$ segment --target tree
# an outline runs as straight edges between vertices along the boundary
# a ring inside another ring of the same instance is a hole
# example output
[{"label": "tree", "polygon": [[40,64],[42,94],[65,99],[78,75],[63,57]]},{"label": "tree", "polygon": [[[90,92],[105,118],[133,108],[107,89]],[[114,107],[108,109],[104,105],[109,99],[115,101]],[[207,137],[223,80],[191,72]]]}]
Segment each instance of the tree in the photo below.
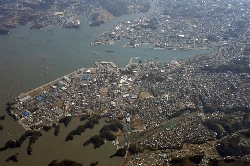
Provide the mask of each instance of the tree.
[{"label": "tree", "polygon": [[66,159],[64,160],[59,162],[58,160],[54,160],[47,166],[82,166],[82,164],[80,163],[75,162],[77,161],[67,160]]},{"label": "tree", "polygon": [[11,160],[15,162],[18,162],[18,158],[17,157],[18,153],[16,154],[15,154],[9,157],[6,161],[7,162]]},{"label": "tree", "polygon": [[68,116],[59,120],[59,123],[64,123],[64,124],[66,128],[71,120],[71,116]]},{"label": "tree", "polygon": [[93,121],[87,121],[84,126],[86,128],[90,128],[90,129],[94,128],[94,124]]},{"label": "tree", "polygon": [[47,166],[53,166],[57,165],[58,160],[54,160]]},{"label": "tree", "polygon": [[59,123],[58,125],[55,125],[55,130],[54,134],[56,137],[59,133],[60,127]]},{"label": "tree", "polygon": [[33,153],[32,146],[30,143],[27,149],[27,154],[30,155]]},{"label": "tree", "polygon": [[103,129],[102,127],[101,131],[106,130],[113,130],[111,131],[115,132],[119,131],[119,128],[122,132],[123,130],[123,125],[118,121],[113,121],[111,124],[103,126]]},{"label": "tree", "polygon": [[110,130],[109,125],[104,125],[99,132],[101,133],[103,131]]},{"label": "tree", "polygon": [[91,162],[90,166],[95,166],[100,162],[97,161],[95,162]]},{"label": "tree", "polygon": [[87,115],[83,115],[80,119],[80,121],[83,121],[87,119],[89,117]]},{"label": "tree", "polygon": [[231,138],[227,140],[223,140],[221,141],[219,146],[217,146],[217,149],[220,155],[224,157],[227,156],[241,156],[245,155],[250,154],[250,152],[249,148],[240,144],[239,145],[240,139],[239,137],[234,137],[232,138]]},{"label": "tree", "polygon": [[101,137],[106,139],[110,141],[112,141],[116,139],[116,138],[112,133],[110,130],[105,130],[101,132],[100,135]]},{"label": "tree", "polygon": [[5,115],[1,116],[0,115],[0,120],[4,120],[5,119]]},{"label": "tree", "polygon": [[43,130],[47,132],[53,127],[49,126],[44,126],[43,129]]},{"label": "tree", "polygon": [[217,136],[216,136],[219,140],[221,138],[223,131],[223,129],[222,131],[218,125],[220,122],[219,120],[213,119],[206,119],[203,123],[208,129],[212,130],[212,131],[217,133]]},{"label": "tree", "polygon": [[247,131],[240,133],[243,134],[246,138],[250,138],[250,130],[247,130]]},{"label": "tree", "polygon": [[142,149],[137,146],[137,144],[133,143],[132,145],[131,143],[128,149],[128,151],[132,154],[137,154],[138,152],[142,152]]},{"label": "tree", "polygon": [[211,106],[205,106],[204,109],[204,113],[212,113],[216,111],[216,108]]},{"label": "tree", "polygon": [[98,118],[94,118],[93,121],[94,124],[99,124],[99,122]]},{"label": "tree", "polygon": [[109,157],[111,158],[115,156],[120,157],[124,157],[126,154],[126,147],[118,149],[116,153]]},{"label": "tree", "polygon": [[194,163],[196,164],[200,164],[200,163],[202,160],[204,156],[205,155],[196,155],[189,157],[189,160]]},{"label": "tree", "polygon": [[81,135],[82,132],[85,132],[85,126],[83,125],[79,125],[76,130],[76,134],[79,135]]},{"label": "tree", "polygon": [[86,146],[91,143],[95,145],[94,146],[95,149],[100,147],[100,146],[104,144],[104,141],[102,137],[98,135],[95,135],[93,136],[82,145],[85,146]]},{"label": "tree", "polygon": [[73,132],[70,132],[66,138],[65,142],[69,140],[73,140]]},{"label": "tree", "polygon": [[119,130],[119,129],[116,125],[115,123],[111,123],[109,126],[109,129],[113,131],[114,132],[118,132]]}]

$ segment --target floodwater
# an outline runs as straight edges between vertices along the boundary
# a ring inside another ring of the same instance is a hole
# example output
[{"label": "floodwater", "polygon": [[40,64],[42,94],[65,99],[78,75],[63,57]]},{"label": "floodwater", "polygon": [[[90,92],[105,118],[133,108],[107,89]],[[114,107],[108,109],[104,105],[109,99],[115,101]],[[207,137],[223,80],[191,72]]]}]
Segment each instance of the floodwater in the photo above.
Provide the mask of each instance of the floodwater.
[{"label": "floodwater", "polygon": [[[87,146],[83,146],[83,143],[88,140],[91,136],[99,134],[100,129],[106,124],[104,119],[99,120],[100,124],[95,125],[93,129],[88,129],[79,136],[74,136],[74,140],[65,142],[66,137],[70,131],[74,130],[77,126],[81,124],[85,124],[86,121],[80,121],[80,118],[73,118],[67,128],[62,124],[60,124],[60,132],[58,136],[54,136],[54,127],[48,132],[42,132],[43,135],[37,140],[33,146],[33,155],[27,155],[28,139],[22,144],[21,148],[9,149],[1,153],[1,166],[6,165],[18,165],[22,166],[27,165],[33,165],[40,166],[48,165],[51,161],[55,160],[61,161],[65,159],[73,160],[84,165],[89,166],[91,162],[99,161],[99,165],[110,165],[116,166],[120,164],[123,158],[119,157],[113,157],[111,160],[109,157],[114,154],[117,150],[116,146],[112,144],[112,142],[108,141],[98,149],[94,149],[94,145],[90,144]],[[11,161],[7,162],[8,163],[4,162],[8,157],[19,152],[18,159],[20,160],[16,163]]]},{"label": "floodwater", "polygon": [[[72,72],[80,68],[84,68],[95,67],[93,62],[102,61],[113,61],[119,67],[125,67],[129,61],[131,57],[140,57],[141,61],[158,56],[157,61],[169,62],[175,59],[185,59],[200,54],[211,52],[211,50],[196,50],[190,51],[168,50],[157,50],[149,49],[149,45],[144,45],[134,48],[124,48],[123,45],[128,41],[124,40],[113,46],[101,45],[90,46],[89,43],[93,42],[99,35],[120,22],[138,17],[145,14],[139,13],[120,17],[98,27],[88,27],[88,21],[83,18],[80,19],[82,26],[78,29],[62,29],[58,27],[50,27],[43,30],[30,30],[30,25],[21,26],[11,30],[10,34],[0,36],[0,115],[6,115],[6,119],[0,122],[4,128],[0,133],[0,146],[2,147],[9,139],[18,139],[25,131],[18,123],[8,116],[5,110],[5,103],[14,101],[11,97],[16,97],[21,93],[26,92],[32,88],[35,88]],[[52,131],[45,133],[43,131],[43,136],[36,142],[33,148],[33,154],[29,157],[26,152],[28,141],[24,142],[21,148],[11,149],[0,153],[0,165],[46,165],[54,159],[62,160],[69,159],[88,165],[93,161],[97,160],[104,165],[110,165],[119,163],[122,158],[116,158],[108,159],[116,150],[111,143],[107,143],[96,151],[91,145],[84,147],[82,145],[86,139],[90,138],[92,134],[97,133],[103,122],[92,130],[85,133],[81,137],[75,136],[74,141],[64,142],[67,134],[80,123],[76,117],[67,129],[61,126],[61,132],[59,136],[55,137]],[[6,164],[5,159],[18,152],[19,154],[19,163],[7,162]],[[112,50],[115,52],[106,52],[106,50]],[[148,13],[153,11],[153,6]],[[98,54],[92,54],[92,52],[98,52]],[[5,95],[6,92],[12,96]],[[11,133],[8,136],[7,132]]]}]

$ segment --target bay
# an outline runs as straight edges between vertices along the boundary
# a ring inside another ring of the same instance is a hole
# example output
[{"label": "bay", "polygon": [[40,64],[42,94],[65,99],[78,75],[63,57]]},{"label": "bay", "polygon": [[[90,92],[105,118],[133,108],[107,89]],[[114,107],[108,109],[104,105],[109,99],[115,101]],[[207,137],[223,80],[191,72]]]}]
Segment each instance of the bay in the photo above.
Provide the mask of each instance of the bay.
[{"label": "bay", "polygon": [[[35,88],[72,72],[80,68],[84,68],[94,67],[94,62],[101,61],[113,61],[119,67],[125,67],[128,63],[131,57],[138,57],[142,60],[158,57],[157,61],[170,62],[174,59],[178,60],[187,58],[204,53],[211,52],[211,50],[194,50],[190,51],[168,50],[157,50],[149,49],[149,45],[144,45],[134,48],[124,48],[123,46],[127,41],[126,39],[113,46],[105,45],[98,45],[90,46],[89,43],[93,42],[100,34],[116,25],[120,22],[142,16],[144,13],[133,14],[120,17],[98,27],[89,27],[88,21],[81,17],[81,27],[78,29],[64,29],[57,27],[49,27],[42,30],[30,30],[30,25],[22,26],[12,29],[10,34],[0,36],[0,115],[6,115],[6,119],[0,122],[4,129],[0,133],[0,146],[2,147],[9,139],[17,139],[26,131],[5,112],[5,104],[14,100],[4,93],[6,92],[14,97],[33,88]],[[30,165],[46,165],[54,159],[62,159],[69,156],[68,159],[75,159],[83,155],[87,151],[82,146],[84,138],[80,137],[74,141],[72,148],[62,143],[65,135],[68,131],[66,127],[61,131],[65,134],[61,137],[57,138],[50,132],[43,135],[34,146],[34,153],[29,157],[26,153],[27,141],[20,149],[10,149],[0,153],[0,165],[22,165],[27,162]],[[106,157],[116,150],[111,148],[110,153],[108,153],[104,159],[98,158],[98,160],[108,165],[110,162],[119,163],[122,159],[110,159]],[[18,152],[19,153],[20,162],[16,163],[11,162],[5,163],[6,158]],[[89,147],[87,150],[90,154],[102,155]],[[74,120],[71,126],[77,126],[79,122]],[[58,139],[61,139],[61,144],[56,143]],[[154,10],[154,5],[147,14]],[[109,152],[104,149],[101,150],[104,153]],[[106,52],[106,50],[112,50],[115,52]],[[84,162],[84,157],[78,162]],[[83,165],[89,165],[89,161]],[[92,137],[91,132],[88,137]],[[51,149],[50,153],[46,152]],[[61,151],[65,151],[64,155]],[[99,54],[92,54],[96,52]],[[9,132],[11,136],[6,133]]]}]

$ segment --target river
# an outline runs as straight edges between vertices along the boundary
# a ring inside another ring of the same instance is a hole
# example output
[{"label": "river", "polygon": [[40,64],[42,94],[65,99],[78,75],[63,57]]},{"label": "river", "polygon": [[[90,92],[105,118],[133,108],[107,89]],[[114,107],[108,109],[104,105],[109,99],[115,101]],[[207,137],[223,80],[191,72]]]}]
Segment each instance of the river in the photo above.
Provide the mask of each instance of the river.
[{"label": "river", "polygon": [[[12,98],[5,94],[5,91],[14,97],[21,93],[40,86],[80,68],[94,67],[94,62],[99,61],[112,61],[120,67],[126,66],[129,61],[130,57],[140,57],[141,61],[158,56],[158,60],[164,62],[169,62],[175,59],[182,59],[192,57],[199,54],[210,52],[212,50],[196,50],[190,51],[168,50],[157,50],[149,49],[149,45],[144,45],[134,48],[124,48],[123,45],[128,41],[124,40],[113,46],[101,45],[89,46],[89,43],[93,42],[99,35],[120,22],[138,17],[145,14],[140,13],[138,14],[133,14],[120,17],[98,27],[89,27],[88,21],[81,17],[81,27],[78,29],[64,29],[57,27],[49,27],[43,30],[30,30],[30,25],[22,26],[12,29],[10,34],[0,36],[0,115],[6,115],[6,119],[0,122],[4,129],[0,134],[0,144],[1,148],[9,139],[17,139],[26,131],[5,112],[5,103],[13,101]],[[88,152],[93,155],[98,154],[96,150],[91,150],[90,146],[86,148],[82,147],[82,144],[87,135],[78,138],[70,143],[64,144],[65,134],[68,133],[69,128],[62,129],[64,135],[56,137],[50,132],[44,133],[34,146],[34,152],[30,157],[26,153],[27,142],[20,148],[0,152],[0,165],[45,165],[54,159],[65,159],[63,158],[74,159],[82,163],[91,157],[83,153]],[[112,152],[105,151],[105,145],[102,149],[105,158],[95,158],[108,165],[113,162],[117,164],[122,159],[110,159],[106,156],[113,154],[114,149],[109,150]],[[18,152],[20,154],[19,157],[20,162],[13,164],[13,162],[5,162],[6,158]],[[114,50],[114,52],[106,52],[106,50]],[[73,121],[77,123],[71,126],[77,126],[79,122]],[[86,162],[88,166],[92,160]],[[154,10],[153,6],[148,13]],[[92,52],[98,52],[98,54],[92,54]],[[7,131],[12,135],[10,136],[6,133]]]}]

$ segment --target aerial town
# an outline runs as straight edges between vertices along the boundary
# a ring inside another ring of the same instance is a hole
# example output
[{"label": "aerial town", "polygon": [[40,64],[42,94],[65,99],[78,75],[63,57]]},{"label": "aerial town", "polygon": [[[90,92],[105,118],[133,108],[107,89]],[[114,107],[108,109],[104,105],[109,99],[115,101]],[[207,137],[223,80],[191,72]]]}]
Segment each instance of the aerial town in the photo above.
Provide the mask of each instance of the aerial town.
[{"label": "aerial town", "polygon": [[121,1],[101,0],[93,1],[89,0],[85,1],[76,0],[72,1],[52,0],[51,1],[39,0],[32,1],[30,0],[18,0],[13,2],[3,1],[0,2],[0,34],[5,34],[9,33],[11,28],[14,28],[20,25],[32,24],[31,25],[30,29],[41,29],[52,26],[57,26],[63,28],[79,28],[81,23],[79,17],[83,16],[90,21],[90,26],[98,26],[111,20],[122,15],[127,14],[133,13],[144,12],[148,11],[150,7],[149,2],[145,0],[135,1],[127,1],[123,0]]},{"label": "aerial town", "polygon": [[248,28],[246,29],[245,25],[248,25],[248,18],[247,14],[249,10],[248,5],[242,1],[238,2],[230,1],[173,1],[163,1],[159,0],[155,2],[155,11],[135,19],[122,22],[106,32],[100,35],[92,44],[106,44],[113,45],[123,39],[129,39],[129,42],[124,45],[124,47],[135,47],[144,44],[149,44],[151,49],[160,49],[179,50],[188,51],[186,50],[217,48],[224,45],[228,45],[229,43],[242,42],[247,38],[247,34]]},{"label": "aerial town", "polygon": [[[229,123],[235,124],[243,123],[243,118],[249,111],[249,102],[248,94],[250,93],[249,84],[250,73],[239,73],[231,71],[221,72],[209,72],[207,66],[213,66],[213,70],[219,67],[213,64],[209,54],[178,62],[174,60],[170,63],[157,62],[155,58],[145,62],[138,61],[139,57],[131,58],[130,63],[123,69],[119,68],[112,62],[96,62],[96,68],[83,68],[60,78],[43,86],[18,96],[17,101],[12,107],[11,113],[26,130],[38,130],[45,126],[51,126],[59,122],[61,118],[68,116],[98,115],[112,119],[123,119],[124,131],[128,141],[137,142],[140,147],[146,147],[152,150],[175,149],[183,148],[183,144],[201,144],[205,157],[203,162],[207,162],[212,157],[218,157],[215,145],[219,143],[218,134],[222,135],[220,137],[225,139],[229,135],[224,135],[226,131],[241,135],[238,128],[234,133],[233,129],[223,129],[221,133],[216,133],[205,121],[215,119],[220,120],[226,117],[232,118]],[[233,58],[229,63],[238,63],[248,61],[247,68],[249,71],[249,59],[240,54],[241,55]],[[247,137],[240,142],[249,148],[249,139]],[[134,134],[140,134],[144,135],[132,140]],[[232,109],[236,108],[240,111],[234,112],[230,112],[227,108]],[[247,127],[249,124],[249,117],[245,119]],[[202,63],[198,64],[197,60],[206,64],[202,69]],[[200,152],[196,147],[192,153]],[[179,152],[174,151],[172,155],[176,156]],[[239,129],[242,133],[245,127],[244,126]],[[163,158],[163,162],[168,161]],[[220,52],[218,50],[217,57]]]},{"label": "aerial town", "polygon": [[[207,1],[187,0],[181,1],[159,0],[154,1],[155,11],[135,19],[122,22],[100,35],[91,45],[104,44],[113,45],[124,39],[129,40],[123,47],[134,47],[144,44],[149,44],[151,49],[166,49],[187,51],[194,49],[213,49],[213,53],[208,53],[187,59],[164,62],[158,61],[157,57],[150,59],[131,58],[130,63],[124,68],[119,68],[112,62],[101,61],[95,63],[96,68],[83,68],[61,77],[47,84],[16,97],[16,102],[11,105],[10,114],[27,130],[39,130],[46,126],[52,126],[59,123],[60,119],[67,117],[80,117],[84,115],[105,117],[110,120],[119,119],[124,126],[122,138],[117,138],[118,149],[127,148],[134,143],[141,152],[125,153],[122,165],[175,165],[189,163],[204,165],[243,164],[250,165],[250,97],[250,49],[249,38],[250,34],[249,27],[249,3],[245,0],[231,1]],[[64,12],[54,9],[51,13],[52,18],[39,22],[39,28],[51,25],[67,26],[70,21],[74,25],[80,25],[79,19],[80,11],[77,5],[70,5]],[[80,4],[87,9],[91,8],[92,13],[87,12],[81,14],[92,21],[92,26],[97,26],[118,16],[110,13],[106,8],[83,1],[86,5]],[[145,7],[147,3],[143,1],[135,1],[139,4],[135,10],[131,5],[128,12],[138,12],[140,5]],[[100,18],[102,12],[106,12],[106,18]],[[2,5],[1,8],[12,8],[13,6]],[[33,4],[34,2],[25,1],[25,3]]]}]

